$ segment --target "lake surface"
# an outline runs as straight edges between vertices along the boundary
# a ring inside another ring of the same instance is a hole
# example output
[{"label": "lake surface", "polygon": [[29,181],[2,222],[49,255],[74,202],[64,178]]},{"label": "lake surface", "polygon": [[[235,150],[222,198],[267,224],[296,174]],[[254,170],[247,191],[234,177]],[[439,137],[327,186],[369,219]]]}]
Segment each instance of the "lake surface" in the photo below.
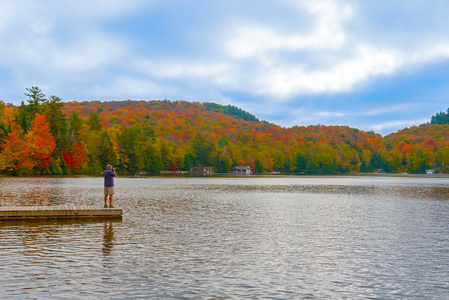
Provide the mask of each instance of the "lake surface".
[{"label": "lake surface", "polygon": [[[0,222],[0,294],[2,298],[33,299],[117,299],[130,298],[228,299],[369,298],[394,299],[425,298],[438,299],[449,298],[449,179],[432,177],[386,177],[364,176],[316,177],[251,176],[247,177],[174,177],[116,178],[115,205],[124,209],[123,221],[90,221]],[[56,205],[63,204],[103,206],[103,179],[99,177],[0,177],[0,205]]]}]

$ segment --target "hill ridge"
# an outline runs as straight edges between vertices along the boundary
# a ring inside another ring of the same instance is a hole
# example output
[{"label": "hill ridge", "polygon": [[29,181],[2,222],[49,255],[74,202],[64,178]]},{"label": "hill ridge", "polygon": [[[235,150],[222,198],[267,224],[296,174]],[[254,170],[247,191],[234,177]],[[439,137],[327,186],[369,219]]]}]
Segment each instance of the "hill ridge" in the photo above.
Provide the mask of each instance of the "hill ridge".
[{"label": "hill ridge", "polygon": [[[137,172],[141,170],[156,172],[163,170],[189,170],[195,166],[211,166],[217,172],[228,172],[236,166],[250,166],[254,172],[278,172],[300,174],[330,174],[373,171],[424,173],[427,168],[434,168],[439,172],[448,172],[449,158],[449,125],[424,124],[404,129],[384,137],[377,133],[341,125],[328,126],[324,125],[295,126],[287,128],[260,120],[252,114],[233,106],[177,100],[70,101],[65,103],[58,97],[44,98],[36,87],[31,90],[29,103],[16,107],[0,104],[0,172],[11,174],[56,174],[99,173],[108,162],[117,165],[122,172]],[[37,155],[35,149],[48,149]]]}]

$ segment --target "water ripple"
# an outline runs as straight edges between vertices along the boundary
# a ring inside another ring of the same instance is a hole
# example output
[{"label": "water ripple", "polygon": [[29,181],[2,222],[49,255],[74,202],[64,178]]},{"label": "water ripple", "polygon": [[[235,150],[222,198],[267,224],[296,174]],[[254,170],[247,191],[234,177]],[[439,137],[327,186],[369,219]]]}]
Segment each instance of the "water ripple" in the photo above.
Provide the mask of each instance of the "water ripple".
[{"label": "water ripple", "polygon": [[[61,299],[184,298],[258,298],[281,299],[314,298],[445,298],[449,288],[447,277],[449,273],[449,184],[445,178],[399,178],[323,177],[125,178],[119,177],[116,182],[116,203],[124,209],[123,221],[90,221],[0,222],[0,269],[2,273],[0,288],[3,297],[21,299],[30,298]],[[5,205],[48,205],[67,204],[102,205],[102,177],[31,177],[11,178],[0,178],[0,204]]]}]

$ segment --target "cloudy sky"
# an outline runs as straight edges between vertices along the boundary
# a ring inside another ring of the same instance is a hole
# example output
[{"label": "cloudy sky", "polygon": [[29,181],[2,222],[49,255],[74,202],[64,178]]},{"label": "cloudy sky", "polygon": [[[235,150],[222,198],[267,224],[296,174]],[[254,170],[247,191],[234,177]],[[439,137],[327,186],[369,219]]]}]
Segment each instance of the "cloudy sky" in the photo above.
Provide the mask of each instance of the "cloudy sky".
[{"label": "cloudy sky", "polygon": [[312,124],[345,125],[384,134],[427,122],[432,115],[449,108],[449,1],[437,0],[197,0],[190,1],[178,0],[65,0],[0,0],[0,100],[18,105],[25,99],[25,87],[38,86],[47,96],[56,95],[65,101],[104,100],[184,100],[235,105],[265,120],[287,127]]}]

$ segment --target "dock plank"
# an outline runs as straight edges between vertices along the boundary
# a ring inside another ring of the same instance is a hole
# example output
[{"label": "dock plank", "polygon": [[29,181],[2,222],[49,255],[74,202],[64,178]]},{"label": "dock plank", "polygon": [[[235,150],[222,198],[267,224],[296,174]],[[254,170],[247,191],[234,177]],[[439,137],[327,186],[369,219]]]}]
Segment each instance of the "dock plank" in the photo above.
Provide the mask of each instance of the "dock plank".
[{"label": "dock plank", "polygon": [[72,206],[63,205],[59,206],[24,206],[20,207],[16,206],[0,206],[0,220],[34,219],[44,219],[55,218],[59,219],[76,218],[121,218],[123,213],[122,209],[118,208],[101,208],[94,206]]}]

